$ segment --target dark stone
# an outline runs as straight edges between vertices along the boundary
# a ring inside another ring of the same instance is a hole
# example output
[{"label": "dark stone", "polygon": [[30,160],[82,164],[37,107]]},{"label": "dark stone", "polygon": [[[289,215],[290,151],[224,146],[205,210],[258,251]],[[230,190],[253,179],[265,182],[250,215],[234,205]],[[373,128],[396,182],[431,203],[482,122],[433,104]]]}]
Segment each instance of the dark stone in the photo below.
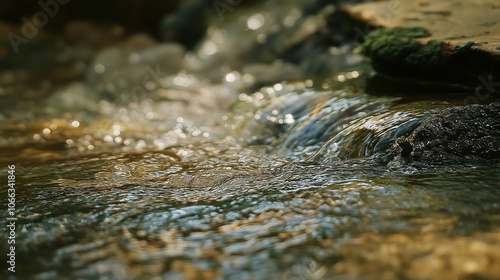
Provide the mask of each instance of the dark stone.
[{"label": "dark stone", "polygon": [[500,103],[494,103],[489,105],[471,105],[460,107],[455,107],[447,109],[434,116],[427,119],[417,128],[413,132],[410,136],[399,138],[395,147],[396,156],[392,162],[409,163],[415,162],[432,163],[462,163],[484,161],[500,161]]}]

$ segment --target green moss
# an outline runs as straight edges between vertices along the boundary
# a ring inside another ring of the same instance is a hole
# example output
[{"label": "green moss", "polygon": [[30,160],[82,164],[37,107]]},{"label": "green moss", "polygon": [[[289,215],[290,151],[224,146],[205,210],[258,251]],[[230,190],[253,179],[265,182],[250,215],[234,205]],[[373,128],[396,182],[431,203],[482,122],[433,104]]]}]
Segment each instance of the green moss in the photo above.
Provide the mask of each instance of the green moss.
[{"label": "green moss", "polygon": [[452,49],[451,52],[453,54],[467,53],[473,51],[472,48],[477,43],[470,41],[465,44],[461,46],[457,46]]},{"label": "green moss", "polygon": [[421,38],[428,37],[432,34],[425,29],[420,27],[408,28],[397,27],[390,29],[377,29],[369,33],[366,38],[366,42],[371,40],[376,39],[383,37],[388,37],[411,38]]},{"label": "green moss", "polygon": [[397,28],[389,29],[378,29],[371,32],[366,36],[365,41],[362,46],[362,49],[365,54],[369,56],[372,48],[374,44],[377,45],[383,44],[384,42],[393,40],[394,39],[404,39],[407,41],[414,38],[420,38],[427,37],[431,35],[426,29],[415,27],[417,28],[401,28]]},{"label": "green moss", "polygon": [[419,38],[427,37],[431,35],[428,31],[422,28],[395,28],[393,29],[378,29],[368,34],[365,41],[362,46],[362,52],[369,57],[375,70],[379,72],[393,75],[420,76],[428,77],[440,73],[445,68],[447,63],[446,50],[446,43],[437,41],[430,41],[425,45],[414,39]]}]

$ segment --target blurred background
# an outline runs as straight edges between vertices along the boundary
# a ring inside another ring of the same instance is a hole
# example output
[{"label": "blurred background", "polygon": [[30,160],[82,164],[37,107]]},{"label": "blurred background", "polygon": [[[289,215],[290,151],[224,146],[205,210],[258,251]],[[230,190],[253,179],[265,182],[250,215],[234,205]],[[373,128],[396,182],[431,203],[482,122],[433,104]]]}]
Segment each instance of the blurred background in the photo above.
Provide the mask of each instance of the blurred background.
[{"label": "blurred background", "polygon": [[[139,1],[128,0],[124,1],[113,0],[107,1],[55,0],[39,1],[19,0],[1,0],[0,5],[0,84],[4,107],[13,96],[23,95],[25,90],[11,88],[28,81],[33,88],[27,87],[33,96],[47,94],[46,89],[76,80],[85,78],[87,68],[97,53],[103,49],[121,42],[128,42],[134,48],[148,48],[154,44],[169,42],[178,44],[188,51],[194,50],[207,33],[209,25],[226,28],[235,22],[235,17],[244,16],[248,7],[256,6],[268,10],[267,16],[277,21],[293,8],[295,15],[290,16],[287,24],[270,28],[262,33],[278,34],[279,30],[290,29],[299,18],[315,14],[329,4],[335,7],[363,1],[294,1],[290,2],[276,1],[248,1],[204,0],[172,1],[153,0]],[[332,29],[321,31],[330,37],[326,40],[322,39],[322,44],[331,43],[338,45],[347,41],[346,35],[354,37],[351,25],[340,32]],[[282,37],[270,43],[275,44],[275,49],[284,48],[290,52],[298,48],[300,42],[295,42],[293,46],[282,46]],[[245,57],[246,62],[263,60],[262,54],[253,45],[254,57]],[[328,16],[328,26],[338,26],[345,18],[340,19]],[[306,42],[305,38],[301,38],[301,42]],[[282,58],[292,60],[291,56],[287,58]],[[313,36],[318,37],[318,32]]]}]

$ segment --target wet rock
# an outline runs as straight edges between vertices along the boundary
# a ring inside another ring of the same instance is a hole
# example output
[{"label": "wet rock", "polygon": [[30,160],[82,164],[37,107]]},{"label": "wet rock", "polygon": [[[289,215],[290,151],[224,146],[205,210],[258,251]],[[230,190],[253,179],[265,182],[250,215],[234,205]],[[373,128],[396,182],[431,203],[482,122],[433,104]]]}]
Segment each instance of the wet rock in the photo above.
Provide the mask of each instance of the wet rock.
[{"label": "wet rock", "polygon": [[422,27],[428,29],[433,35],[423,41],[436,40],[450,42],[451,47],[462,45],[470,41],[476,42],[474,50],[489,52],[496,60],[500,59],[500,50],[496,47],[500,46],[500,37],[498,32],[500,24],[496,10],[500,8],[498,1],[492,0],[479,0],[467,1],[463,0],[451,1],[444,0],[428,1],[380,1],[358,5],[346,9],[347,13],[355,19],[366,23],[370,25],[388,28],[401,27]]},{"label": "wet rock", "polygon": [[401,126],[391,132],[388,137],[386,137],[377,142],[373,150],[373,153],[376,153],[389,150],[391,145],[395,143],[399,138],[403,136],[407,136],[417,127],[422,123],[423,119],[424,118],[418,118],[418,119],[410,121],[407,123],[402,124]]},{"label": "wet rock", "polygon": [[492,60],[491,56],[483,52],[474,51],[475,42],[471,42],[458,46],[452,47],[443,41],[431,40],[424,43],[417,39],[431,36],[426,29],[418,27],[408,28],[397,28],[391,29],[378,29],[368,34],[362,46],[362,51],[370,60],[372,65],[377,72],[391,76],[407,77],[452,83],[458,83],[471,86],[476,86],[481,75],[488,76],[490,80],[496,79],[497,75],[495,68],[498,63]]},{"label": "wet rock", "polygon": [[465,163],[483,161],[500,161],[500,103],[495,103],[488,105],[472,105],[447,109],[434,116],[429,118],[425,121],[408,137],[397,139],[397,146],[395,150],[396,156],[390,164],[409,163],[421,162],[422,163]]},{"label": "wet rock", "polygon": [[[476,86],[480,77],[495,81],[500,77],[499,67],[500,61],[500,24],[496,10],[500,7],[496,0],[452,1],[438,0],[440,1],[383,1],[358,5],[347,9],[347,13],[353,18],[365,23],[365,28],[358,30],[359,36],[366,40],[363,47],[366,55],[371,59],[375,69],[380,73],[393,76],[424,78],[428,80],[465,84]],[[413,35],[403,34],[402,30],[410,31],[416,28],[422,28],[426,30],[425,34]],[[375,27],[396,28],[392,30],[372,31]]]},{"label": "wet rock", "polygon": [[444,71],[447,65],[447,61],[445,52],[446,46],[445,42],[432,41],[424,45],[414,38],[428,37],[431,34],[425,29],[416,27],[417,28],[405,28],[383,29],[375,30],[368,35],[363,45],[363,53],[369,57],[374,68],[378,72],[396,75],[431,77],[438,75]]}]

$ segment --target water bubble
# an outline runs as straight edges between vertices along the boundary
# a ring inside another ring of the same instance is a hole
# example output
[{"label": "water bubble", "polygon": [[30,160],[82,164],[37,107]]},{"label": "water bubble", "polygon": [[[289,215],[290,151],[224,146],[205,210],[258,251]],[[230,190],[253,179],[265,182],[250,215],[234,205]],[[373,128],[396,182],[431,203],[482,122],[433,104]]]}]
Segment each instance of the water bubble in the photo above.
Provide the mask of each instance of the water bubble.
[{"label": "water bubble", "polygon": [[208,56],[215,54],[217,51],[217,45],[212,41],[208,41],[204,43],[201,49],[201,54]]},{"label": "water bubble", "polygon": [[240,74],[238,72],[234,71],[229,73],[225,76],[225,80],[230,83],[235,81],[240,78]]},{"label": "water bubble", "polygon": [[101,74],[105,72],[105,66],[103,64],[99,63],[98,65],[97,63],[94,67],[94,71],[99,74]]},{"label": "water bubble", "polygon": [[264,25],[265,21],[265,19],[263,15],[261,14],[253,14],[247,21],[247,27],[252,30],[256,30],[260,28]]},{"label": "water bubble", "polygon": [[148,81],[145,85],[145,88],[148,90],[154,90],[156,86],[155,85],[152,81]]},{"label": "water bubble", "polygon": [[123,144],[127,146],[133,143],[134,141],[134,139],[130,138],[128,138],[124,140]]},{"label": "water bubble", "polygon": [[134,64],[139,62],[140,61],[140,57],[139,54],[135,53],[133,53],[129,55],[129,59],[128,57],[130,63]]},{"label": "water bubble", "polygon": [[294,118],[292,114],[286,114],[285,117],[285,123],[288,124],[293,124],[295,122]]},{"label": "water bubble", "polygon": [[199,134],[201,134],[201,130],[197,129],[195,130],[191,133],[194,137],[201,135]]},{"label": "water bubble", "polygon": [[244,74],[243,77],[243,81],[246,83],[250,84],[254,83],[255,79],[256,78],[252,75],[247,73],[248,74]]},{"label": "water bubble", "polygon": [[227,36],[227,31],[224,29],[218,29],[214,31],[212,35],[212,39],[215,43],[222,44]]},{"label": "water bubble", "polygon": [[295,8],[290,11],[289,15],[286,16],[283,21],[283,25],[286,27],[290,27],[293,26],[300,17],[302,13],[300,13],[302,12],[298,9]]},{"label": "water bubble", "polygon": [[177,86],[187,87],[191,85],[192,85],[193,82],[191,80],[188,75],[184,74],[180,74],[176,76],[175,76],[173,80],[174,84],[179,85]]},{"label": "water bubble", "polygon": [[108,142],[113,142],[114,140],[112,136],[110,135],[106,135],[103,140],[105,140],[103,141],[110,143]]},{"label": "water bubble", "polygon": [[139,140],[138,142],[137,140],[136,148],[138,149],[142,149],[146,147],[146,142],[143,140]]},{"label": "water bubble", "polygon": [[253,100],[253,98],[245,93],[241,93],[240,95],[239,93],[238,99],[243,102],[251,103]]},{"label": "water bubble", "polygon": [[263,44],[267,42],[267,35],[263,33],[261,35],[260,33],[257,37],[257,42],[261,44]]}]

